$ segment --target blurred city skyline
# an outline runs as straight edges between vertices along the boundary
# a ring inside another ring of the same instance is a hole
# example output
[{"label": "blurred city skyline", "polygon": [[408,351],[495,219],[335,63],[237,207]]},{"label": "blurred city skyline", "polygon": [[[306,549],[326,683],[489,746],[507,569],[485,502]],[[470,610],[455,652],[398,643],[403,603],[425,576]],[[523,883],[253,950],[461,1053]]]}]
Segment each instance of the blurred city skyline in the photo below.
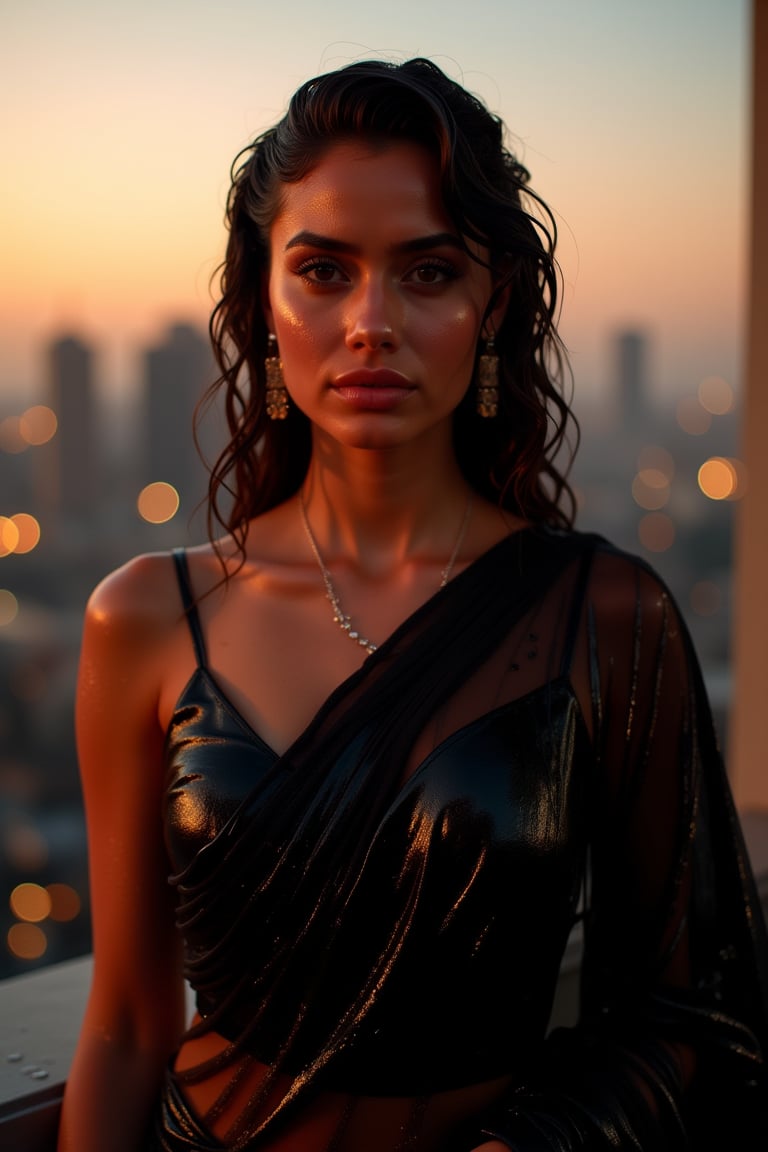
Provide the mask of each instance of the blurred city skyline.
[{"label": "blurred city skyline", "polygon": [[[167,539],[183,544],[197,509],[196,539],[202,539],[200,507],[207,490],[207,472],[197,446],[211,463],[227,440],[219,402],[207,406],[196,446],[192,433],[194,410],[216,374],[206,331],[179,318],[139,351],[129,405],[124,405],[119,421],[106,404],[97,349],[78,331],[62,332],[43,349],[43,370],[33,394],[0,397],[0,558],[31,553],[41,542],[56,549],[74,534],[89,555],[120,538],[127,560],[140,525],[167,525]],[[738,455],[741,436],[738,387],[721,375],[692,376],[688,387],[670,395],[653,386],[658,380],[658,350],[653,332],[631,328],[613,333],[604,350],[611,382],[597,403],[575,401],[574,412],[580,424],[581,441],[570,478],[578,500],[577,527],[600,530],[628,549],[663,555],[672,549],[678,528],[711,520],[713,503],[738,501],[746,489],[746,473]],[[698,558],[689,555],[687,565],[693,571]]]},{"label": "blurred city skyline", "polygon": [[612,333],[632,327],[653,331],[658,362],[653,385],[664,394],[695,386],[695,378],[717,373],[739,385],[746,252],[749,7],[745,0],[649,0],[643,6],[611,0],[541,0],[478,0],[470,14],[458,0],[427,0],[419,6],[395,0],[385,10],[363,10],[351,0],[297,0],[282,11],[236,0],[224,8],[204,1],[122,6],[75,0],[64,9],[48,0],[4,12],[0,97],[6,110],[0,140],[7,177],[0,183],[3,279],[0,289],[0,396],[34,390],[43,346],[63,331],[76,331],[98,350],[100,383],[110,403],[131,397],[140,351],[178,317],[204,326],[212,303],[209,282],[224,249],[223,211],[230,164],[237,151],[280,116],[294,87],[313,74],[367,56],[429,56],[486,100],[504,119],[538,190],[557,212],[564,283],[562,332],[571,353],[578,396],[588,397],[611,383],[604,351]]}]

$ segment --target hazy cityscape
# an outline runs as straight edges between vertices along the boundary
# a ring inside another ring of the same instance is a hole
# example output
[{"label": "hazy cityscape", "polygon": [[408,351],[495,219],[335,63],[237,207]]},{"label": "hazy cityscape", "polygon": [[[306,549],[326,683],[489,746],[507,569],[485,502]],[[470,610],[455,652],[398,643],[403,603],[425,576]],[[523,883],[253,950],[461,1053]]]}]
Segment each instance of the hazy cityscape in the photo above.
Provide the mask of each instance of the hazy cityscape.
[{"label": "hazy cityscape", "polygon": [[[192,325],[177,323],[141,355],[134,403],[112,426],[105,426],[96,351],[78,332],[64,332],[47,347],[38,390],[23,402],[0,399],[0,914],[0,978],[89,951],[90,939],[85,833],[74,743],[73,702],[83,611],[89,592],[102,576],[138,552],[200,541],[205,537],[204,517],[198,508],[207,480],[190,434],[192,411],[212,373],[207,336]],[[653,333],[625,330],[610,342],[610,383],[597,400],[575,405],[583,436],[571,479],[578,496],[580,528],[595,530],[651,561],[668,582],[691,628],[703,664],[723,743],[727,746],[732,527],[735,505],[746,483],[738,456],[739,422],[738,397],[728,382],[711,376],[664,402],[657,399],[652,370]],[[215,412],[202,446],[210,455],[221,438]]]}]

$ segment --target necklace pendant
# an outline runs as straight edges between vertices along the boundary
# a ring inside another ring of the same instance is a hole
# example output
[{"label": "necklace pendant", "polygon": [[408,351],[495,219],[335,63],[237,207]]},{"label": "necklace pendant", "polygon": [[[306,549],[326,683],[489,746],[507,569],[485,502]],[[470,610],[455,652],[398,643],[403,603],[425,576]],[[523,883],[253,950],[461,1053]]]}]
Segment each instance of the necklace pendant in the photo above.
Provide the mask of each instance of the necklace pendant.
[{"label": "necklace pendant", "polygon": [[[299,490],[299,507],[304,530],[313,555],[318,565],[325,586],[327,598],[333,610],[333,621],[347,634],[350,639],[371,654],[377,651],[377,645],[369,641],[353,628],[351,618],[345,614],[341,608],[331,575],[323,560],[308,520],[303,494]],[[450,577],[463,543],[471,512],[472,501],[469,493],[463,518],[451,556],[446,567],[441,574],[440,589],[444,588]]]}]

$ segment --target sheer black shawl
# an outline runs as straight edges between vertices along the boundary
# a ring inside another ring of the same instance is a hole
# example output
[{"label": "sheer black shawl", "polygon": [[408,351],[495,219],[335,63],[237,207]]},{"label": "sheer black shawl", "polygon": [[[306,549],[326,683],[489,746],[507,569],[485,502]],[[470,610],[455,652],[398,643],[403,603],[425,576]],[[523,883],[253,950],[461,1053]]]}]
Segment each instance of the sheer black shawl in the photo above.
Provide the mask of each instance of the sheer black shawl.
[{"label": "sheer black shawl", "polygon": [[[377,830],[408,774],[452,733],[511,701],[570,682],[591,735],[592,757],[579,759],[585,794],[584,848],[589,849],[590,865],[574,872],[573,895],[584,884],[585,955],[581,1022],[575,1030],[554,1034],[526,1059],[530,1070],[482,1127],[518,1148],[684,1148],[685,1133],[698,1127],[709,1094],[697,1087],[719,1082],[744,1116],[746,1140],[759,1130],[768,1024],[764,927],[697,665],[687,633],[666,592],[651,571],[591,536],[528,530],[506,539],[474,563],[412,617],[330,697],[306,731],[260,780],[214,841],[174,881],[179,894],[179,923],[188,937],[204,938],[208,918],[230,925],[210,948],[191,952],[187,977],[216,1007],[201,1028],[211,1028],[244,998],[257,1005],[225,1060],[248,1048],[254,1038],[275,1070],[290,1070],[294,1085],[274,1113],[256,1125],[263,1132],[296,1107],[361,1033],[382,989],[392,979],[419,911],[421,873],[400,869],[397,894],[369,939],[357,942],[365,964],[351,963],[340,986],[323,961],[343,932]],[[668,812],[653,855],[647,849],[651,812],[662,804]],[[683,944],[690,957],[688,981],[669,976]],[[678,1057],[693,1051],[693,1088]],[[254,1118],[264,1101],[253,1101]]]}]

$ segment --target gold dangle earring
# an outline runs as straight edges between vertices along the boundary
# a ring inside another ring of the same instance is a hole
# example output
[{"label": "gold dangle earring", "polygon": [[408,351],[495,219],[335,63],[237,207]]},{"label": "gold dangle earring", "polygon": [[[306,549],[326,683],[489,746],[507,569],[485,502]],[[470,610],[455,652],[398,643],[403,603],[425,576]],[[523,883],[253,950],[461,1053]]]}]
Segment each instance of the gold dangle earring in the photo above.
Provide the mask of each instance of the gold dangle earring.
[{"label": "gold dangle earring", "polygon": [[268,417],[272,420],[284,420],[288,414],[289,406],[289,400],[283,374],[283,365],[278,353],[276,338],[273,334],[269,332],[267,355],[265,359],[266,387],[266,409]]},{"label": "gold dangle earring", "polygon": [[499,395],[498,389],[499,371],[499,358],[494,349],[494,336],[488,336],[485,342],[485,352],[479,357],[478,364],[477,395],[476,400],[478,414],[484,418],[493,418],[497,416]]}]

